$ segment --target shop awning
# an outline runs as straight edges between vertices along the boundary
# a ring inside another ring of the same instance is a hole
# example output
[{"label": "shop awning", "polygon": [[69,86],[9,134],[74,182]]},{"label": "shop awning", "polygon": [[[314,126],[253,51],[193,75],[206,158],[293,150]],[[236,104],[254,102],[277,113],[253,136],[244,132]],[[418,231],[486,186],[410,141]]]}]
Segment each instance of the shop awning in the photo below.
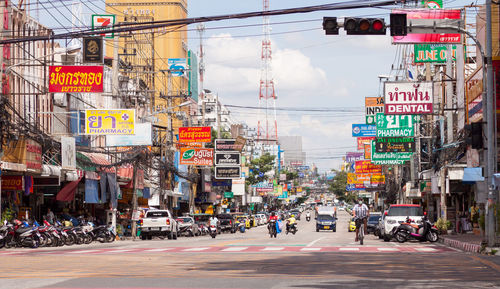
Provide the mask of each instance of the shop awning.
[{"label": "shop awning", "polygon": [[457,166],[452,166],[448,167],[448,172],[449,180],[463,180],[464,175],[464,171],[465,165],[464,166],[460,165],[455,165]]},{"label": "shop awning", "polygon": [[61,169],[63,169],[59,166],[49,165],[44,164],[43,166],[42,164],[42,172],[41,176],[43,177],[56,176],[60,177],[61,175]]},{"label": "shop awning", "polygon": [[474,183],[479,181],[483,181],[485,180],[482,174],[482,168],[480,167],[476,167],[478,168],[464,168],[464,173],[462,181],[468,183]]},{"label": "shop awning", "polygon": [[75,195],[76,189],[78,185],[82,178],[79,178],[78,180],[71,182],[62,188],[57,195],[56,198],[57,201],[61,201],[68,202],[73,200]]},{"label": "shop awning", "polygon": [[93,164],[91,165],[95,165],[96,168],[100,168],[101,171],[104,171],[110,173],[115,173],[116,171],[114,167],[104,167],[112,164],[107,160],[107,155],[99,153],[98,153],[81,152],[81,154],[85,156],[89,159],[90,159]]}]

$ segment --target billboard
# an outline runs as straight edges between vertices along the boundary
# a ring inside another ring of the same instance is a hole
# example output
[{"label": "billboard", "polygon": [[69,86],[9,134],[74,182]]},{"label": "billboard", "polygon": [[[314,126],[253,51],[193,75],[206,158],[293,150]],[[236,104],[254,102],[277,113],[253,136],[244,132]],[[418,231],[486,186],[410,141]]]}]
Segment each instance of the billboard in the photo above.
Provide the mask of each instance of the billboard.
[{"label": "billboard", "polygon": [[207,142],[211,142],[211,127],[180,127],[179,130],[179,142],[184,143],[201,142],[199,143]]},{"label": "billboard", "polygon": [[216,153],[215,156],[215,165],[220,166],[239,166],[241,163],[241,157],[240,153],[235,153],[228,152],[224,153]]},{"label": "billboard", "polygon": [[371,140],[375,140],[375,137],[358,137],[357,140],[357,149],[360,150],[364,150],[364,145],[367,144],[371,144]]},{"label": "billboard", "polygon": [[347,152],[346,155],[346,162],[353,162],[358,160],[362,160],[363,158],[363,152]]},{"label": "billboard", "polygon": [[398,153],[402,152],[406,153],[407,152],[415,152],[415,146],[413,138],[380,138],[375,141],[376,152],[382,153],[387,152],[394,152]]},{"label": "billboard", "polygon": [[413,152],[403,152],[399,153],[393,152],[387,152],[381,153],[376,151],[375,145],[375,141],[372,141],[372,157],[371,161],[373,164],[384,165],[399,165],[404,164],[405,161],[409,161],[411,158],[413,154]]},{"label": "billboard", "polygon": [[106,135],[106,146],[115,147],[143,146],[152,146],[152,123],[135,123],[135,135]]},{"label": "billboard", "polygon": [[465,88],[466,97],[467,101],[467,114],[466,112],[467,119],[467,123],[476,122],[481,121],[483,117],[482,98],[483,89],[482,68],[479,68],[471,75],[466,79]]},{"label": "billboard", "polygon": [[377,173],[381,173],[382,169],[383,168],[379,165],[376,165],[372,164],[372,162],[368,160],[363,160],[361,161],[356,161],[355,166],[355,170],[357,174],[366,174]]},{"label": "billboard", "polygon": [[433,86],[432,82],[385,82],[384,87],[385,115],[424,114],[431,114],[433,111]]},{"label": "billboard", "polygon": [[207,166],[213,166],[213,161],[214,153],[213,149],[205,148],[181,148],[180,153],[180,164],[183,165]]},{"label": "billboard", "polygon": [[220,167],[216,166],[215,169],[215,178],[218,179],[240,179],[241,177],[241,167]]},{"label": "billboard", "polygon": [[[414,44],[414,63],[445,63],[449,54],[448,49],[448,45],[444,44]],[[453,44],[452,49],[452,61],[456,61],[456,52],[457,46]]]},{"label": "billboard", "polygon": [[361,124],[352,124],[352,136],[355,137],[372,137],[376,136],[376,127],[375,125]]},{"label": "billboard", "polygon": [[73,92],[84,93],[103,93],[103,66],[85,66],[49,66],[49,93],[69,93]]},{"label": "billboard", "polygon": [[113,109],[103,110],[93,109],[91,110],[85,110],[85,134],[90,135],[131,135],[135,134],[135,109]]},{"label": "billboard", "polygon": [[244,146],[244,142],[237,142],[236,139],[215,139],[215,150],[218,151],[228,152],[233,151],[237,151],[241,152]]},{"label": "billboard", "polygon": [[365,97],[366,122],[366,124],[375,124],[376,120],[375,118],[377,113],[384,113],[384,98],[382,97]]},{"label": "billboard", "polygon": [[412,115],[391,115],[377,114],[377,138],[386,137],[410,137],[414,136],[414,125],[418,120],[420,116]]}]

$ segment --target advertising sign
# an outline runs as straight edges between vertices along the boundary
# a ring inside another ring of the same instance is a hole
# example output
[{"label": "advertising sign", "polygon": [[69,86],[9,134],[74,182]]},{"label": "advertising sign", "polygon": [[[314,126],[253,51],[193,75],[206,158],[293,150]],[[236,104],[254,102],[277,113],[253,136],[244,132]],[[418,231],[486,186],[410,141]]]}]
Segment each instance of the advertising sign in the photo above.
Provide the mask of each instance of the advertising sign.
[{"label": "advertising sign", "polygon": [[352,136],[355,137],[372,137],[376,136],[376,127],[375,125],[361,124],[352,124]]},{"label": "advertising sign", "polygon": [[61,152],[62,168],[66,170],[75,170],[76,168],[76,145],[75,138],[71,137],[61,137]]},{"label": "advertising sign", "polygon": [[211,142],[211,127],[180,127],[179,130],[179,142],[185,143],[198,142],[202,143],[205,142]]},{"label": "advertising sign", "polygon": [[115,147],[143,146],[152,146],[152,123],[136,123],[134,131],[135,131],[135,135],[106,135],[106,146]]},{"label": "advertising sign", "polygon": [[364,146],[364,157],[366,160],[370,160],[371,158],[371,144],[367,144],[365,145]]},{"label": "advertising sign", "polygon": [[415,152],[415,146],[413,138],[382,138],[375,141],[376,152],[382,153],[387,152],[394,152],[398,153],[403,152]]},{"label": "advertising sign", "polygon": [[215,150],[219,152],[220,151],[222,152],[237,151],[241,152],[242,148],[243,150],[244,143],[240,142],[237,142],[236,139],[215,139]]},{"label": "advertising sign", "polygon": [[[414,44],[414,63],[444,63],[447,61],[448,53],[448,45],[442,44]],[[456,52],[457,46],[453,44],[452,49],[452,61],[456,61]]]},{"label": "advertising sign", "polygon": [[363,158],[363,152],[347,152],[346,155],[346,162],[353,162],[358,160],[362,160]]},{"label": "advertising sign", "polygon": [[241,157],[240,153],[231,153],[227,152],[229,153],[216,153],[215,156],[215,165],[218,166],[238,166],[241,164],[240,159],[241,161]]},{"label": "advertising sign", "polygon": [[385,184],[385,175],[377,174],[373,174],[371,177],[370,181],[371,185],[376,185]]},{"label": "advertising sign", "polygon": [[[97,31],[103,31],[112,29],[115,23],[115,15],[99,15],[95,14],[93,15],[92,16],[92,30]],[[103,33],[99,35],[106,37],[104,38],[112,38],[114,37],[114,33]]]},{"label": "advertising sign", "polygon": [[103,66],[49,66],[49,93],[65,93],[76,92],[85,93],[83,92],[92,93],[103,93]]},{"label": "advertising sign", "polygon": [[178,77],[180,76],[184,76],[185,73],[187,69],[187,65],[186,58],[169,58],[168,61],[168,66],[170,71],[170,75]]},{"label": "advertising sign", "polygon": [[414,124],[418,121],[419,117],[414,115],[391,115],[377,114],[377,138],[386,137],[410,137],[414,136]]},{"label": "advertising sign", "polygon": [[241,167],[215,167],[215,178],[218,179],[240,179],[241,175]]},{"label": "advertising sign", "polygon": [[90,135],[131,135],[135,134],[135,109],[110,109],[108,110],[85,110],[85,134]]},{"label": "advertising sign", "polygon": [[467,102],[467,123],[469,124],[472,122],[477,122],[481,120],[483,116],[482,101],[483,84],[482,77],[482,70],[483,69],[479,68],[470,76],[466,80],[466,86],[465,90]]},{"label": "advertising sign", "polygon": [[420,2],[424,7],[429,8],[437,9],[439,8],[443,8],[443,0],[424,0]]},{"label": "advertising sign", "polygon": [[384,98],[382,97],[365,97],[366,122],[366,124],[375,124],[376,120],[375,117],[377,113],[384,113]]},{"label": "advertising sign", "polygon": [[362,161],[356,161],[355,166],[355,170],[357,174],[364,174],[377,173],[381,173],[382,169],[383,168],[379,165],[376,165],[372,164],[372,162],[368,160],[364,160]]},{"label": "advertising sign", "polygon": [[256,191],[259,192],[272,192],[274,191],[274,187],[273,183],[263,182],[261,182],[256,185]]},{"label": "advertising sign", "polygon": [[[407,36],[393,36],[392,40],[393,44],[410,44],[433,43],[460,44],[462,41],[462,36],[460,32],[456,32],[458,27],[463,28],[465,22],[462,18],[461,10],[429,9],[412,9],[404,10],[398,9],[392,11],[392,13],[401,14],[407,14],[408,32]],[[447,31],[442,30],[433,32],[433,27],[447,27],[454,28]],[[425,27],[417,27],[419,26],[427,26]]]},{"label": "advertising sign", "polygon": [[364,145],[367,144],[371,144],[371,140],[373,140],[376,138],[374,137],[358,137],[357,140],[357,149],[360,150],[364,150]]},{"label": "advertising sign", "polygon": [[2,191],[7,191],[20,190],[18,191],[24,190],[24,180],[23,182],[24,177],[22,176],[3,175],[1,176],[2,188],[1,186]]},{"label": "advertising sign", "polygon": [[180,164],[183,165],[208,166],[212,166],[213,164],[214,150],[209,148],[181,148],[180,153]]},{"label": "advertising sign", "polygon": [[103,41],[102,37],[84,37],[83,40],[83,62],[86,63],[103,63]]},{"label": "advertising sign", "polygon": [[346,187],[346,191],[364,190],[365,190],[364,186],[362,187],[358,185],[354,184],[347,184]]},{"label": "advertising sign", "polygon": [[375,145],[375,141],[372,141],[372,157],[371,161],[373,164],[382,165],[399,165],[404,164],[405,161],[409,161],[413,154],[412,152],[398,153],[392,152],[388,152],[380,153],[376,151]]},{"label": "advertising sign", "polygon": [[370,183],[372,174],[364,174],[352,173],[348,173],[347,176],[347,184],[356,184],[363,185],[366,183]]},{"label": "advertising sign", "polygon": [[432,82],[384,82],[385,114],[388,115],[423,114],[431,114],[433,111],[433,86]]}]

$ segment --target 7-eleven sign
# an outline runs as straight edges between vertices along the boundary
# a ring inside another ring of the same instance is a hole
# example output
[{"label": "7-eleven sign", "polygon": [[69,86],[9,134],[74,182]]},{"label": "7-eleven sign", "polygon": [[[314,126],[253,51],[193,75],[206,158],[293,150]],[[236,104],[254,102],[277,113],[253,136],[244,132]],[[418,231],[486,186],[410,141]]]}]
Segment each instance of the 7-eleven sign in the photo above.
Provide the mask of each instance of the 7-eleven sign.
[{"label": "7-eleven sign", "polygon": [[[108,30],[114,27],[115,21],[115,15],[98,15],[94,14],[93,16],[92,14],[92,30],[98,31],[101,30]],[[106,38],[112,38],[114,37],[114,33],[102,33],[100,35]]]}]

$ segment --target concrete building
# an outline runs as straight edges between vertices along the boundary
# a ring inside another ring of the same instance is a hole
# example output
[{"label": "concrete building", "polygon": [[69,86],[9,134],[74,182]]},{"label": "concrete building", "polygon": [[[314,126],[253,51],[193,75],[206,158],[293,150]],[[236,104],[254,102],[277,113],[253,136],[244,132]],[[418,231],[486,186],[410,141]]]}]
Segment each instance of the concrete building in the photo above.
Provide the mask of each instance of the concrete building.
[{"label": "concrete building", "polygon": [[286,167],[295,167],[305,165],[306,161],[306,154],[303,150],[302,145],[302,136],[280,136],[278,138],[281,150],[285,152],[282,153],[283,165]]}]

